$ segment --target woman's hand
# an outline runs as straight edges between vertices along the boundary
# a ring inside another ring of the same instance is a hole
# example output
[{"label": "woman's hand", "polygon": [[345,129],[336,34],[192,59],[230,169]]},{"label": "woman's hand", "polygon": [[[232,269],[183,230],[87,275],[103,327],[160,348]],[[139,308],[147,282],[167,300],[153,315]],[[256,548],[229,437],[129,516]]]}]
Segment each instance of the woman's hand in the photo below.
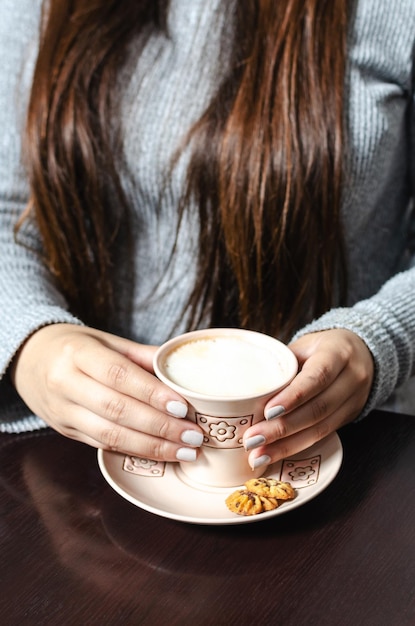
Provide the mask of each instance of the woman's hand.
[{"label": "woman's hand", "polygon": [[202,443],[203,437],[199,427],[190,421],[181,419],[187,415],[187,406],[183,398],[159,381],[153,374],[152,360],[156,347],[139,344],[101,331],[69,324],[54,324],[42,328],[34,333],[25,343],[15,359],[12,369],[12,379],[19,394],[31,410],[53,428],[62,434],[93,446],[157,460],[172,461],[197,459],[197,449]]},{"label": "woman's hand", "polygon": [[290,345],[299,362],[300,371],[291,384],[271,399],[267,404],[264,412],[266,420],[255,425],[246,431],[244,439],[245,449],[250,450],[249,459],[251,467],[255,468],[294,455],[322,439],[359,415],[368,398],[374,375],[374,366],[371,354],[365,343],[354,332],[338,329],[313,333],[304,336]]}]

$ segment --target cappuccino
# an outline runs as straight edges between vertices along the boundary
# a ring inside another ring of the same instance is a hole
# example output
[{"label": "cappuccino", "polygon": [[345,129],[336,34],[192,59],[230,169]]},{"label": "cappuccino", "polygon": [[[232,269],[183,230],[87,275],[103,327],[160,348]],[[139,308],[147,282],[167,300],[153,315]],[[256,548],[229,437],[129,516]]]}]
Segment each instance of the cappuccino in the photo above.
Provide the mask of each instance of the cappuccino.
[{"label": "cappuccino", "polygon": [[174,383],[190,391],[212,396],[233,397],[255,396],[268,393],[284,384],[287,378],[287,371],[282,359],[283,355],[239,337],[218,335],[193,339],[185,342],[170,351],[165,359],[164,368],[165,375]]},{"label": "cappuccino", "polygon": [[183,397],[189,404],[187,419],[196,423],[203,434],[203,443],[195,462],[180,462],[180,478],[186,482],[217,487],[227,487],[241,485],[251,478],[258,478],[266,469],[263,464],[253,470],[248,463],[248,453],[243,446],[244,433],[253,425],[264,420],[264,406],[272,396],[291,382],[297,372],[298,364],[294,353],[285,345],[272,337],[256,332],[242,329],[222,328],[210,328],[186,333],[171,339],[158,348],[153,358],[154,371],[159,378]]}]

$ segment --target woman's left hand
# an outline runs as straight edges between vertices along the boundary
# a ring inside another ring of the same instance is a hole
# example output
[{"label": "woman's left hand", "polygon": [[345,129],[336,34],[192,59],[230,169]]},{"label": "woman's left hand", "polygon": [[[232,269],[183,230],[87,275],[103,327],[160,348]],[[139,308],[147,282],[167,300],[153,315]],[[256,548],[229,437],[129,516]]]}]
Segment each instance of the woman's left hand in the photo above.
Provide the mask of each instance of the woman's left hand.
[{"label": "woman's left hand", "polygon": [[368,347],[355,333],[342,329],[335,329],[305,335],[290,345],[299,362],[299,372],[290,385],[269,400],[264,411],[266,419],[256,424],[246,431],[244,438],[244,446],[249,452],[249,462],[252,468],[268,464],[293,455],[307,448],[356,418],[361,412],[369,396],[374,374],[374,363]]}]

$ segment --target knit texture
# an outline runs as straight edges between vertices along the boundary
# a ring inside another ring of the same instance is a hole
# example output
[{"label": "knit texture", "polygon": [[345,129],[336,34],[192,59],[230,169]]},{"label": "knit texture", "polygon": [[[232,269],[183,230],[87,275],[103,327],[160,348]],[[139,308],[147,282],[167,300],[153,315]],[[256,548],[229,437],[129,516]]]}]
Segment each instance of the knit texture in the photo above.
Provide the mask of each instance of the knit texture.
[{"label": "knit texture", "polygon": [[[350,284],[348,307],[332,310],[296,334],[330,328],[347,328],[357,333],[369,346],[375,361],[376,373],[373,389],[364,413],[383,403],[413,372],[415,349],[415,270],[411,269],[414,225],[410,208],[415,158],[413,135],[415,127],[413,76],[414,65],[415,7],[413,0],[362,0],[356,4],[350,28],[346,110],[350,136],[350,156],[343,211]],[[161,33],[150,38],[138,60],[132,46],[128,67],[120,75],[118,87],[126,166],[120,172],[132,214],[131,229],[135,245],[135,265],[118,264],[114,278],[117,287],[118,309],[112,332],[146,343],[158,344],[185,329],[186,321],[181,312],[193,286],[198,240],[197,211],[189,212],[180,229],[175,255],[170,259],[177,223],[177,202],[182,193],[187,155],[179,162],[168,190],[161,191],[170,159],[193,122],[201,115],[227,65],[219,46],[221,29],[229,28],[221,0],[171,0],[168,38]],[[36,52],[40,15],[40,0],[3,0],[0,28],[0,280],[0,429],[9,432],[29,431],[45,426],[22,402],[10,384],[7,371],[13,356],[28,336],[43,325],[59,322],[83,323],[72,316],[65,301],[39,258],[41,246],[35,224],[26,223],[16,242],[12,229],[28,198],[28,185],[22,160],[21,138]]]}]

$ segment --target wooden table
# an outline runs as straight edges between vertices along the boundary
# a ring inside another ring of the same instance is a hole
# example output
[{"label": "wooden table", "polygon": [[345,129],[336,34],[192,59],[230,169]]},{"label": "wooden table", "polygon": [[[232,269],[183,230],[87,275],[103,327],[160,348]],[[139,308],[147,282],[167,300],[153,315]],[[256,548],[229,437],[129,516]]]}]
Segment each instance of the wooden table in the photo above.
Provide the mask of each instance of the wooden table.
[{"label": "wooden table", "polygon": [[34,624],[115,625],[242,625],[325,626],[402,626],[415,624],[415,417],[375,412],[362,422],[348,426],[339,433],[344,447],[344,462],[334,482],[319,496],[298,509],[266,521],[236,526],[212,526],[192,525],[166,519],[141,510],[120,497],[105,482],[97,466],[96,451],[48,431],[33,435],[0,435],[0,617],[2,626]]}]

